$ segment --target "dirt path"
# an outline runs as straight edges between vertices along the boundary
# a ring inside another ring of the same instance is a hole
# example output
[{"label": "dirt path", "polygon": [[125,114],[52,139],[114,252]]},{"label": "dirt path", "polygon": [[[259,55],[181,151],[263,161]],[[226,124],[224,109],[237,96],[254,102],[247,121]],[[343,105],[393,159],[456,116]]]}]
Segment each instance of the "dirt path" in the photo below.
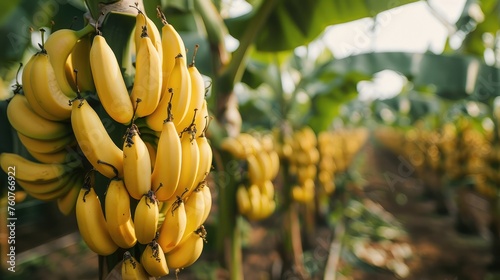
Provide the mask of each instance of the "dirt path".
[{"label": "dirt path", "polygon": [[[449,215],[442,215],[436,214],[436,204],[434,200],[424,197],[425,186],[414,170],[403,157],[393,154],[370,143],[363,151],[365,159],[361,174],[366,181],[365,190],[368,197],[379,203],[402,223],[409,235],[414,256],[409,263],[411,274],[407,279],[418,280],[437,279],[441,280],[450,279],[485,279],[487,274],[487,267],[491,259],[490,244],[486,239],[479,236],[459,234],[455,228],[455,220]],[[385,274],[367,274],[361,273],[356,279],[398,279]]]}]

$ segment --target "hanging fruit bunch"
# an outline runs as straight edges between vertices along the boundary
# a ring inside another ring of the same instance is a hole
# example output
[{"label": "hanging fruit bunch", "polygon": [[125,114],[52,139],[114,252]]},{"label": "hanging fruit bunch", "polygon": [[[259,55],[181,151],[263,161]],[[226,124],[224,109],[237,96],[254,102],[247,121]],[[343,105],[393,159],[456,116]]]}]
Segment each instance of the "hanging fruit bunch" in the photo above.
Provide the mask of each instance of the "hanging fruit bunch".
[{"label": "hanging fruit bunch", "polygon": [[221,143],[221,149],[230,153],[234,158],[239,160],[241,167],[245,174],[237,188],[236,196],[239,213],[251,220],[261,220],[270,216],[274,211],[276,207],[275,196],[275,188],[273,182],[279,171],[280,164],[278,155],[274,147],[274,141],[271,134],[264,134],[259,136],[255,136],[249,133],[240,133],[238,136],[225,138]]},{"label": "hanging fruit bunch", "polygon": [[[209,216],[212,200],[207,180],[212,164],[212,149],[205,134],[209,119],[204,78],[195,66],[194,60],[198,46],[195,47],[192,62],[188,64],[183,40],[158,8],[158,13],[164,25],[160,31],[148,17],[137,8],[135,32],[131,34],[135,47],[135,76],[131,89],[127,87],[120,65],[112,49],[98,28],[90,25],[80,30],[62,29],[52,33],[25,65],[22,77],[22,89],[13,96],[8,105],[8,117],[20,140],[32,158],[26,158],[14,153],[0,154],[0,163],[3,170],[15,165],[17,182],[31,196],[46,201],[57,200],[60,211],[67,215],[74,212],[82,238],[91,250],[104,257],[121,250],[124,255],[122,270],[124,280],[132,274],[160,277],[168,274],[170,269],[182,269],[194,263],[201,256],[206,235],[203,224]],[[109,134],[110,127],[118,131],[126,131],[119,138]]]},{"label": "hanging fruit bunch", "polygon": [[294,131],[290,134],[285,136],[282,144],[279,148],[279,153],[281,158],[289,163],[288,174],[285,176],[290,176],[295,184],[291,189],[291,196],[293,200],[304,203],[313,201],[315,190],[315,181],[317,173],[317,165],[320,159],[320,154],[317,145],[317,140],[315,132],[309,126],[305,126],[300,129]]}]

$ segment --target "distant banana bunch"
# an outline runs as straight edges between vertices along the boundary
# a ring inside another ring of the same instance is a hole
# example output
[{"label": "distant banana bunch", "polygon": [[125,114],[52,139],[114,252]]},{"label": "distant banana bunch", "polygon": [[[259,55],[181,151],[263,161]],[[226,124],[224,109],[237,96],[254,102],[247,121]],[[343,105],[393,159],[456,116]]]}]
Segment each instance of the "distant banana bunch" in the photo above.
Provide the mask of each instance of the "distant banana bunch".
[{"label": "distant banana bunch", "polygon": [[498,187],[500,184],[500,172],[497,170],[500,170],[500,146],[497,142],[496,144],[491,144],[487,146],[488,153],[484,153],[482,157],[483,163],[480,170],[473,175],[475,182],[475,189],[482,195],[488,198],[494,199],[497,197]]},{"label": "distant banana bunch", "polygon": [[[89,25],[80,30],[63,29],[53,32],[40,46],[41,50],[31,57],[24,67],[22,75],[22,93],[15,94],[9,102],[7,112],[9,121],[18,134],[20,141],[32,157],[26,158],[13,153],[0,154],[0,165],[6,173],[11,166],[16,166],[16,180],[30,196],[43,200],[57,200],[60,209],[65,215],[75,212],[81,236],[91,250],[104,257],[116,252],[118,248],[127,249],[134,247],[140,254],[124,258],[124,266],[142,267],[149,276],[160,277],[168,274],[170,269],[181,269],[194,263],[201,255],[206,234],[203,224],[209,215],[213,199],[206,179],[212,168],[212,149],[205,134],[209,121],[206,94],[205,80],[194,64],[197,46],[194,51],[192,62],[188,65],[184,43],[175,28],[167,22],[163,14],[158,10],[164,25],[160,31],[143,12],[137,9],[135,32],[131,34],[135,47],[135,75],[133,85],[127,88],[121,67],[113,51],[99,29]],[[121,128],[126,131],[121,140],[109,134],[109,123],[103,122],[99,105],[114,122],[114,128]],[[103,180],[110,180],[103,186]]]},{"label": "distant banana bunch", "polygon": [[236,196],[239,213],[251,220],[261,220],[270,216],[274,211],[276,207],[275,196],[275,188],[273,182],[279,171],[280,165],[279,160],[279,156],[274,147],[274,140],[271,134],[255,135],[248,133],[240,133],[238,136],[225,138],[221,144],[221,149],[231,153],[235,158],[240,160],[243,168],[246,172],[247,176],[243,178],[241,184],[237,187]]},{"label": "distant banana bunch", "polygon": [[294,131],[292,135],[285,138],[282,148],[282,155],[289,163],[289,176],[296,178],[295,183],[291,190],[291,195],[293,200],[302,203],[308,203],[313,201],[315,196],[316,190],[315,190],[318,165],[320,158],[320,154],[318,148],[318,141],[315,132],[308,126],[303,127]]}]

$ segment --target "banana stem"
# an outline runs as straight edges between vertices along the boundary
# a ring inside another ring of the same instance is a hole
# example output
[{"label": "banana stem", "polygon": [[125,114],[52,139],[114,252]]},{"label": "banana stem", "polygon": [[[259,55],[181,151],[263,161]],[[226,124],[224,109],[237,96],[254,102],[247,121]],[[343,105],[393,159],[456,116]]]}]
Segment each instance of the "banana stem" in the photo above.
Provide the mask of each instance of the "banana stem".
[{"label": "banana stem", "polygon": [[214,159],[219,168],[216,169],[219,171],[216,176],[218,191],[219,189],[219,196],[218,200],[219,206],[218,214],[219,226],[217,233],[217,243],[216,245],[217,255],[223,267],[229,270],[231,276],[230,279],[239,280],[243,279],[241,244],[241,232],[238,220],[236,201],[236,188],[235,175],[230,173],[225,167],[230,166],[231,156],[228,154],[218,154],[214,154]]}]

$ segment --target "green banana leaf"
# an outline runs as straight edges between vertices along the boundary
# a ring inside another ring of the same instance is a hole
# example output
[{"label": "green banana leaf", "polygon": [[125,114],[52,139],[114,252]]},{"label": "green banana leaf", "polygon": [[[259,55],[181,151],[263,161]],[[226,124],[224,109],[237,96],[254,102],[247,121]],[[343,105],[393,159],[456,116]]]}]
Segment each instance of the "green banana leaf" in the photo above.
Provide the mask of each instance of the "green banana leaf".
[{"label": "green banana leaf", "polygon": [[382,52],[380,53],[366,53],[332,61],[315,70],[320,73],[327,68],[336,73],[347,73],[353,71],[368,75],[372,75],[383,70],[393,70],[409,78],[417,87],[422,86],[433,86],[437,95],[446,99],[455,100],[466,98],[485,102],[494,97],[500,94],[500,74],[499,69],[485,64],[477,58],[471,56],[457,55],[440,55],[429,53]]},{"label": "green banana leaf", "polygon": [[[261,51],[275,52],[278,51],[291,50],[298,46],[304,45],[310,42],[321,34],[327,26],[351,21],[367,17],[374,17],[379,13],[396,7],[415,2],[418,0],[385,1],[375,0],[353,0],[349,1],[341,0],[313,0],[309,1],[297,0],[279,0],[277,7],[273,10],[266,23],[264,29],[260,31],[258,36],[255,42],[256,50]],[[231,35],[239,40],[243,35],[251,18],[259,15],[254,12],[258,9],[254,8],[253,10],[241,16],[226,19],[226,24]]]},{"label": "green banana leaf", "polygon": [[478,2],[484,15],[484,21],[477,23],[474,18],[469,17],[467,23],[460,29],[465,31],[467,35],[464,40],[460,49],[463,53],[475,55],[479,57],[483,57],[486,46],[483,40],[484,34],[488,33],[494,36],[500,29],[500,1],[496,0],[483,0]]}]

